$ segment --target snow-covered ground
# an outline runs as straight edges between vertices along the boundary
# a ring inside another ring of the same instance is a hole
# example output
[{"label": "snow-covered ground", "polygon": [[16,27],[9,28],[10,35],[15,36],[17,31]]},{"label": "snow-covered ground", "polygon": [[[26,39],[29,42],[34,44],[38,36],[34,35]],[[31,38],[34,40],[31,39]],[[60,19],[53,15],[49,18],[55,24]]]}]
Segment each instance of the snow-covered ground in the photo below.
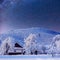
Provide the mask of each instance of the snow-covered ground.
[{"label": "snow-covered ground", "polygon": [[17,59],[19,58],[15,59],[16,58],[12,59],[8,58],[10,59],[0,59],[1,60],[60,60],[59,58],[57,58],[45,59],[36,58],[36,59],[31,58],[29,59]]},{"label": "snow-covered ground", "polygon": [[60,58],[58,57],[52,57],[51,55],[45,56],[47,55],[43,55],[39,56],[0,56],[0,60],[60,60]]}]

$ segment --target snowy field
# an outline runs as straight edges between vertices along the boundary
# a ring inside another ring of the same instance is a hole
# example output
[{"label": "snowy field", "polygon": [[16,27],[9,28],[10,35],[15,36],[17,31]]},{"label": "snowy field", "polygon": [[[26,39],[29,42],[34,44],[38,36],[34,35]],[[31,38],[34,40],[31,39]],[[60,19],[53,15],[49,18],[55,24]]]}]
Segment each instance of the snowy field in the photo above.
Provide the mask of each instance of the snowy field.
[{"label": "snowy field", "polygon": [[19,58],[15,59],[16,58],[12,59],[8,58],[10,59],[0,59],[1,60],[60,60],[59,58],[54,58],[56,59],[53,58],[51,58],[49,59],[50,58],[46,59],[37,58],[35,59],[31,58],[27,59],[17,59]]},{"label": "snowy field", "polygon": [[0,60],[60,60],[60,57],[53,57],[50,55],[46,56],[48,55],[42,55],[40,56],[0,56]]}]

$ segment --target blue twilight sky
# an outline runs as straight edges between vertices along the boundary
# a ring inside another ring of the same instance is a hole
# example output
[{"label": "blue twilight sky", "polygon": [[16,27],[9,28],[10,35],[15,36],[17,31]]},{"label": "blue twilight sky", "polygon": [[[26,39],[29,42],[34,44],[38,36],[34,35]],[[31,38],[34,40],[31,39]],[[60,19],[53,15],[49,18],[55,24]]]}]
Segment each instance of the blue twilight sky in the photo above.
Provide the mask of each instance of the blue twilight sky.
[{"label": "blue twilight sky", "polygon": [[12,29],[26,28],[35,27],[41,27],[46,28],[52,30],[59,31],[60,33],[60,0],[2,0],[4,1],[0,0],[0,31],[2,32]]}]

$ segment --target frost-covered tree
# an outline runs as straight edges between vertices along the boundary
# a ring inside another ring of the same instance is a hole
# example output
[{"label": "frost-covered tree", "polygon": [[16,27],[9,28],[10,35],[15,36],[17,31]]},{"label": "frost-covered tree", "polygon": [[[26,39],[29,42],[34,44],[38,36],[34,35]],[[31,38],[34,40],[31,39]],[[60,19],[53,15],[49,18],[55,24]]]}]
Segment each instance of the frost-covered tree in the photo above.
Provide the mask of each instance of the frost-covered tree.
[{"label": "frost-covered tree", "polygon": [[52,56],[54,56],[56,54],[60,54],[60,35],[57,35],[53,37],[53,41],[51,49]]},{"label": "frost-covered tree", "polygon": [[8,50],[12,50],[10,51],[14,50],[14,38],[10,37],[6,38],[2,43],[0,49],[0,55],[4,55],[8,54]]},{"label": "frost-covered tree", "polygon": [[52,54],[53,57],[55,54],[60,54],[60,35],[57,35],[53,37],[53,41],[50,47],[49,46],[49,50],[46,52]]},{"label": "frost-covered tree", "polygon": [[25,46],[24,47],[27,55],[31,54],[32,52],[34,55],[34,51],[36,51],[37,45],[36,37],[37,39],[36,35],[31,33],[24,41],[25,42]]}]

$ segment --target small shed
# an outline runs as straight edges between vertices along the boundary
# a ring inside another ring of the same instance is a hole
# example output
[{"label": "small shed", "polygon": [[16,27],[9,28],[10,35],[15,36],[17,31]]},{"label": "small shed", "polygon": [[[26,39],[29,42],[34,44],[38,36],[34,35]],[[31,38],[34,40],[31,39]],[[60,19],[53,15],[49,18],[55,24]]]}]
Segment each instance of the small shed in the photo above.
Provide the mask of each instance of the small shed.
[{"label": "small shed", "polygon": [[10,50],[9,55],[20,55],[24,53],[24,48],[20,45],[17,43],[15,43],[14,50],[15,51],[11,51]]}]

